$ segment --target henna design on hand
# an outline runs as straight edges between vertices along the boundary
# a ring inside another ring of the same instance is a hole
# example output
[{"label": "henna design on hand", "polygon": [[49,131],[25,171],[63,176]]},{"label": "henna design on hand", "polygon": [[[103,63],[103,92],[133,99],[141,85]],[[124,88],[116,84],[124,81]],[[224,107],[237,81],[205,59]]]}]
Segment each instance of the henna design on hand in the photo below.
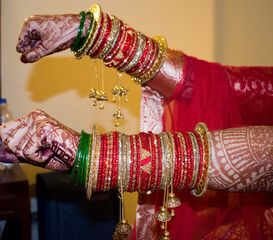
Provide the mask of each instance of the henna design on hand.
[{"label": "henna design on hand", "polygon": [[213,131],[211,134],[212,143],[214,150],[214,156],[212,160],[212,168],[209,186],[212,189],[219,189],[240,192],[272,191],[273,191],[273,127],[258,126],[256,127],[248,127],[229,129],[217,131]]},{"label": "henna design on hand", "polygon": [[65,126],[54,119],[41,110],[34,110],[29,114],[19,119],[6,124],[0,127],[0,135],[6,149],[15,154],[20,161],[25,161],[43,167],[56,170],[66,170],[72,167],[73,165],[77,150],[80,134],[73,130]]},{"label": "henna design on hand", "polygon": [[[16,48],[19,53],[22,53],[21,60],[23,62],[34,62],[47,55],[52,54],[56,52],[62,51],[70,47],[75,41],[79,25],[80,20],[80,16],[76,14],[67,14],[63,15],[38,15],[32,16],[26,19],[23,25],[18,41]],[[87,17],[84,27],[83,32],[83,37],[86,33],[88,28],[89,23],[89,19]]]}]

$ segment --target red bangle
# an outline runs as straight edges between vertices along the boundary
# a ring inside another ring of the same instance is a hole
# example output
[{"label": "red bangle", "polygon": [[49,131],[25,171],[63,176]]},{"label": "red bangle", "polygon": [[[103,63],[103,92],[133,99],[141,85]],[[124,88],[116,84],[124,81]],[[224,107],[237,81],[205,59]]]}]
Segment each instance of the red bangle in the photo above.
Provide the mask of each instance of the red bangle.
[{"label": "red bangle", "polygon": [[139,143],[141,149],[140,150],[140,167],[139,182],[138,187],[140,192],[146,192],[148,183],[149,183],[150,172],[149,165],[151,161],[149,138],[147,133],[140,132],[139,135],[140,140]]},{"label": "red bangle", "polygon": [[185,186],[185,188],[188,188],[192,179],[193,171],[193,160],[192,147],[190,139],[188,135],[188,133],[183,133],[186,143],[187,147],[187,159],[188,163],[187,170],[187,176]]},{"label": "red bangle", "polygon": [[102,172],[103,162],[104,144],[103,145],[104,141],[104,134],[101,134],[101,139],[100,152],[99,167],[98,173],[97,184],[97,190],[95,191],[99,191],[101,182]]},{"label": "red bangle", "polygon": [[152,66],[153,63],[156,58],[154,57],[157,55],[156,52],[156,48],[157,44],[156,43],[153,39],[149,39],[150,43],[150,44],[146,57],[145,61],[142,64],[139,68],[138,71],[134,73],[134,76],[138,77],[149,71]]},{"label": "red bangle", "polygon": [[179,143],[179,140],[176,133],[173,133],[173,135],[175,146],[174,145],[175,149],[176,159],[175,163],[174,180],[173,179],[174,183],[174,185],[173,183],[174,188],[178,188],[178,185],[180,180],[181,164],[181,158],[182,154],[181,151],[181,147]]},{"label": "red bangle", "polygon": [[120,44],[122,44],[122,41],[124,41],[124,37],[126,36],[126,26],[124,25],[122,21],[120,21],[120,28],[119,35],[117,39],[117,41],[116,41],[114,46],[110,52],[103,60],[105,64],[105,65],[110,67],[110,65],[109,65],[111,62],[115,57],[118,52]]},{"label": "red bangle", "polygon": [[194,188],[197,187],[200,182],[203,166],[203,148],[201,138],[201,136],[199,135],[200,134],[194,131],[193,133],[195,134],[199,147],[199,154],[200,158],[199,163],[199,168],[197,181],[195,186],[194,187]]},{"label": "red bangle", "polygon": [[105,16],[103,15],[105,14],[101,14],[101,20],[100,18],[99,28],[97,32],[96,36],[94,36],[94,40],[92,44],[89,48],[87,52],[87,55],[91,54],[90,53],[93,49],[93,48],[96,44],[96,43],[98,40],[100,36],[104,21]]},{"label": "red bangle", "polygon": [[115,132],[113,132],[113,145],[112,152],[113,150],[112,157],[112,171],[111,184],[110,182],[111,189],[113,189],[115,188],[117,184],[118,174],[118,158],[119,154],[118,145],[118,134],[115,130]]},{"label": "red bangle", "polygon": [[141,58],[140,59],[136,66],[135,66],[127,71],[128,74],[133,75],[135,75],[133,74],[137,72],[137,71],[145,60],[146,58],[146,56],[148,52],[148,50],[150,47],[151,40],[148,37],[144,36],[146,40],[145,48]]},{"label": "red bangle", "polygon": [[156,149],[155,151],[156,142],[156,138],[152,132],[149,132],[150,139],[151,145],[151,174],[150,178],[149,185],[148,189],[151,190],[154,188],[155,182],[155,173],[156,159],[155,161],[156,157],[155,155]]},{"label": "red bangle", "polygon": [[161,144],[159,135],[157,135],[159,134],[155,135],[157,140],[157,145],[158,159],[157,157],[158,161],[157,167],[158,165],[158,170],[156,174],[157,176],[156,186],[155,186],[157,191],[158,190],[159,190],[160,183],[161,179],[162,171],[162,157]]},{"label": "red bangle", "polygon": [[133,58],[135,54],[138,44],[138,35],[136,31],[132,29],[133,33],[132,41],[131,42],[130,46],[128,50],[128,56],[123,59],[122,63],[118,66],[117,67],[118,70],[122,72],[123,72],[125,68],[126,68]]},{"label": "red bangle", "polygon": [[106,20],[104,21],[107,21],[107,27],[104,27],[102,33],[103,36],[101,36],[100,41],[98,41],[96,48],[91,52],[90,50],[90,57],[95,58],[99,55],[104,48],[109,37],[111,30],[112,26],[112,22],[109,16],[106,13]]},{"label": "red bangle", "polygon": [[184,189],[185,184],[187,176],[187,148],[184,136],[182,133],[176,133],[178,134],[179,144],[181,147],[181,159],[182,157],[181,166],[181,170],[179,179],[180,179],[178,186],[179,191],[180,190]]},{"label": "red bangle", "polygon": [[136,148],[136,162],[135,166],[136,165],[135,169],[136,169],[134,177],[135,178],[135,182],[134,191],[137,191],[138,187],[139,178],[140,172],[141,156],[140,151],[140,143],[139,138],[136,134],[135,136]]},{"label": "red bangle", "polygon": [[130,44],[131,44],[133,37],[133,32],[128,30],[126,25],[126,34],[123,43],[120,45],[119,46],[118,52],[113,61],[110,63],[111,67],[118,68],[116,67],[123,63],[124,60],[129,53],[129,50],[131,46]]},{"label": "red bangle", "polygon": [[102,150],[103,148],[103,153],[101,152],[103,158],[102,159],[102,164],[101,179],[101,183],[99,187],[99,191],[102,191],[103,189],[105,178],[106,165],[107,155],[106,156],[107,150],[107,134],[103,134],[104,136],[103,146]]}]

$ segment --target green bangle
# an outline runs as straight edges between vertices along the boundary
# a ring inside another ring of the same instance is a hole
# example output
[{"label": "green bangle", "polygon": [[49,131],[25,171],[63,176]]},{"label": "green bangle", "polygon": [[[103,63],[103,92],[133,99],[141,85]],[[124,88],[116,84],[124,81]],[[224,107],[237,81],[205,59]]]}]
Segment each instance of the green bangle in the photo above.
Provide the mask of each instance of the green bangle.
[{"label": "green bangle", "polygon": [[80,159],[79,170],[77,178],[77,182],[81,185],[84,185],[85,183],[86,173],[88,157],[90,141],[90,134],[83,132],[82,137],[83,140],[82,145],[82,149],[79,157]]},{"label": "green bangle", "polygon": [[86,14],[90,15],[91,19],[90,17],[90,23],[88,31],[84,39],[81,39],[80,43],[78,48],[73,51],[77,51],[83,47],[89,36],[93,25],[93,18],[94,20],[93,15],[94,14],[90,11],[89,10]]},{"label": "green bangle", "polygon": [[79,160],[79,156],[81,151],[82,141],[82,132],[81,135],[79,142],[78,148],[75,159],[73,169],[70,176],[70,181],[72,181],[76,172],[77,167]]},{"label": "green bangle", "polygon": [[81,11],[80,14],[81,14],[81,18],[79,27],[76,39],[74,44],[71,48],[70,47],[71,51],[76,51],[78,48],[79,43],[82,35],[84,23],[85,22],[85,18],[86,14],[85,11]]}]

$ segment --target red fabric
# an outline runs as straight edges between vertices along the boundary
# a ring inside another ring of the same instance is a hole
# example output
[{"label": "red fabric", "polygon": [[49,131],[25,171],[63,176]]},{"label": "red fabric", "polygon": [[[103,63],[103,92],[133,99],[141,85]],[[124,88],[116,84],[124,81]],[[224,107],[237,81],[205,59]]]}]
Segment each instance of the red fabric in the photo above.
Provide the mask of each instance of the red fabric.
[{"label": "red fabric", "polygon": [[[184,64],[184,83],[182,87],[178,85],[177,90],[169,103],[166,105],[164,115],[164,131],[192,131],[198,122],[205,122],[210,130],[222,129],[247,125],[273,125],[273,68],[269,67],[225,67],[216,63],[210,63],[191,57],[185,55]],[[203,198],[199,199],[191,195],[188,190],[178,192],[177,190],[176,195],[184,202],[181,206],[175,210],[177,216],[169,222],[168,229],[172,239],[213,239],[273,239],[273,229],[267,223],[264,216],[266,209],[273,207],[273,193],[230,193],[224,192],[208,191]],[[156,208],[158,209],[162,202],[162,198],[158,192],[156,198]],[[163,232],[159,230],[158,237]]]},{"label": "red fabric", "polygon": [[[222,129],[250,125],[273,125],[273,67],[230,67],[204,61],[184,55],[183,79],[178,83],[174,94],[165,106],[163,120],[165,131],[192,131],[198,122],[205,122],[210,130]],[[256,239],[273,239],[273,193],[232,193],[208,190],[202,198],[197,198],[191,195],[188,190],[174,192],[183,201],[181,206],[175,209],[176,216],[168,223],[168,229],[172,240],[185,239]],[[158,191],[150,195],[140,195],[139,206],[143,202],[148,211],[139,213],[146,217],[151,211],[149,205],[154,204],[156,212],[162,204],[163,193]],[[156,229],[152,230],[154,234],[151,238],[151,231],[152,225],[150,219],[144,217],[141,226],[138,230],[144,232],[141,236],[145,236],[145,230],[148,234],[140,240],[158,239],[162,232],[157,222]],[[136,239],[135,231],[130,239]]]}]

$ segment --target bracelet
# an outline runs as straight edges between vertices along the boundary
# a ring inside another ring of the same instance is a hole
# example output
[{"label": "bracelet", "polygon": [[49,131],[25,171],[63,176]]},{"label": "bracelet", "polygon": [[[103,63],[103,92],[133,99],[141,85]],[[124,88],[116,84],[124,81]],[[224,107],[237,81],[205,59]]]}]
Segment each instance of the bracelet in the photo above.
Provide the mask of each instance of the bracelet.
[{"label": "bracelet", "polygon": [[207,127],[205,123],[198,123],[196,127],[195,126],[195,131],[199,133],[200,134],[203,146],[203,160],[204,158],[202,173],[201,177],[200,182],[197,187],[192,190],[192,194],[197,197],[200,197],[206,192],[208,184],[210,171],[211,165],[211,148],[210,135]]},{"label": "bracelet", "polygon": [[153,65],[149,71],[143,75],[139,77],[132,77],[132,79],[135,83],[139,84],[143,84],[147,82],[157,74],[164,62],[167,54],[167,43],[164,37],[160,36],[156,36],[152,38],[157,42],[157,43],[159,46],[159,50],[158,55]]},{"label": "bracelet", "polygon": [[75,51],[78,50],[78,46],[81,38],[84,24],[85,20],[86,13],[84,12],[86,11],[81,11],[80,14],[81,14],[81,18],[79,27],[77,35],[75,42],[73,46],[70,47],[71,51]]},{"label": "bracelet", "polygon": [[[80,59],[84,56],[85,56],[88,51],[93,43],[97,33],[100,26],[102,15],[100,6],[97,4],[93,4],[88,11],[92,13],[91,16],[91,20],[94,19],[91,23],[90,21],[90,31],[87,32],[90,34],[87,34],[85,39],[81,47],[76,51],[74,51],[74,55],[76,59]],[[92,17],[93,15],[93,19]]]}]

